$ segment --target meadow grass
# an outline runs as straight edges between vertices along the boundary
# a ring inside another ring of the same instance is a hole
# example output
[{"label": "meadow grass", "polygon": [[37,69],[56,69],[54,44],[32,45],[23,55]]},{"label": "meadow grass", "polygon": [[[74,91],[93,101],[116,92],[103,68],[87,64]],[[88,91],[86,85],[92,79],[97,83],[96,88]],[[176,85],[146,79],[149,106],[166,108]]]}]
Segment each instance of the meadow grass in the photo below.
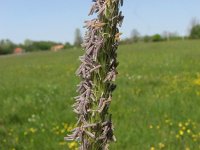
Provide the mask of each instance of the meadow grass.
[{"label": "meadow grass", "polygon": [[[117,89],[113,94],[113,99],[110,111],[113,113],[113,120],[115,127],[116,143],[112,143],[110,149],[125,150],[153,150],[157,149],[176,150],[200,150],[200,64],[200,41],[195,40],[193,41],[181,41],[150,43],[139,43],[131,45],[124,45],[119,48],[118,53],[118,59],[120,63],[118,68]],[[0,150],[60,150],[75,149],[77,143],[68,143],[63,140],[64,136],[71,130],[75,123],[76,119],[71,107],[74,102],[73,98],[76,94],[75,89],[80,80],[73,74],[79,65],[78,57],[84,52],[78,49],[71,49],[55,53],[53,52],[45,52],[29,53],[21,55],[0,56]]]}]

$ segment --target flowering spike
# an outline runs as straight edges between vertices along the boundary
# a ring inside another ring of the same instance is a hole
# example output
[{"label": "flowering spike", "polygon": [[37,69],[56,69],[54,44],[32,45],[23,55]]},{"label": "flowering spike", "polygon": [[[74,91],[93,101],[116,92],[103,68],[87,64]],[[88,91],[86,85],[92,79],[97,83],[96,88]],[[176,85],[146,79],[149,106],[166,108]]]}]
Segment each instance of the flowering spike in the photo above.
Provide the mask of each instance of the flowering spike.
[{"label": "flowering spike", "polygon": [[80,77],[82,81],[80,83],[77,88],[79,95],[75,97],[75,103],[73,107],[74,112],[78,115],[78,120],[76,124],[77,127],[72,132],[72,134],[65,138],[65,140],[77,140],[80,144],[80,150],[107,150],[109,145],[109,141],[117,141],[113,133],[113,127],[111,119],[111,115],[108,111],[112,98],[112,92],[115,90],[116,86],[114,83],[117,73],[116,67],[118,66],[117,57],[117,53],[116,53],[121,34],[118,29],[118,26],[121,26],[123,19],[122,13],[119,9],[120,5],[123,5],[123,0],[92,0],[93,4],[91,9],[89,15],[97,14],[97,18],[89,21],[85,21],[85,25],[84,27],[88,30],[85,35],[84,42],[82,46],[85,50],[85,54],[79,58],[81,62],[80,67],[76,70],[76,75]]}]

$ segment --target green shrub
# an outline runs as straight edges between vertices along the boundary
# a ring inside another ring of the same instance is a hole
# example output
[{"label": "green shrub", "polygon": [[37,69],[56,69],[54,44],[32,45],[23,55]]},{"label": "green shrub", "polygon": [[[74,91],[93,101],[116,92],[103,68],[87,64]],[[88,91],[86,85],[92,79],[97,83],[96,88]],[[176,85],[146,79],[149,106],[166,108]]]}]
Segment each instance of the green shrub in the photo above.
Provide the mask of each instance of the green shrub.
[{"label": "green shrub", "polygon": [[193,26],[190,32],[190,38],[193,39],[199,39],[200,37],[200,24],[197,24]]},{"label": "green shrub", "polygon": [[3,54],[8,54],[12,53],[15,47],[15,44],[11,41],[8,39],[4,39],[6,40],[1,40],[0,43],[0,55]]},{"label": "green shrub", "polygon": [[24,47],[25,51],[29,52],[42,50],[43,51],[50,50],[52,46],[57,45],[58,43],[50,41],[36,41],[26,40],[24,43],[23,49]]},{"label": "green shrub", "polygon": [[163,40],[160,34],[156,34],[152,36],[152,41],[155,42],[162,41]]}]

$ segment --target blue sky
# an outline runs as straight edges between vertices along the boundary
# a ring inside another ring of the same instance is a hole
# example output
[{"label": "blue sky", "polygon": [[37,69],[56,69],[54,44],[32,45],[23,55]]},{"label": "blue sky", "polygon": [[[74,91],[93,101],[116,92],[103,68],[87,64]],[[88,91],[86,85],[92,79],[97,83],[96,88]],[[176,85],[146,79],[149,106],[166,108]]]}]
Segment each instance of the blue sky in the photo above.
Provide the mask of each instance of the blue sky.
[{"label": "blue sky", "polygon": [[[91,17],[87,17],[91,4],[91,0],[0,0],[0,39],[7,38],[11,39],[13,41],[18,43],[22,42],[26,39],[39,40],[51,40],[60,42],[64,42],[68,41],[73,43],[74,37],[74,32],[76,28],[80,28],[83,35],[85,31],[82,27],[84,26],[83,22]],[[177,32],[181,35],[184,35],[188,33],[190,23],[192,18],[200,19],[200,0],[130,0],[124,0],[124,5],[122,9],[125,18],[121,32],[123,32],[123,38],[130,36],[130,32],[134,29],[137,29],[142,35],[146,34],[150,34],[161,33],[166,30],[173,32]]]}]

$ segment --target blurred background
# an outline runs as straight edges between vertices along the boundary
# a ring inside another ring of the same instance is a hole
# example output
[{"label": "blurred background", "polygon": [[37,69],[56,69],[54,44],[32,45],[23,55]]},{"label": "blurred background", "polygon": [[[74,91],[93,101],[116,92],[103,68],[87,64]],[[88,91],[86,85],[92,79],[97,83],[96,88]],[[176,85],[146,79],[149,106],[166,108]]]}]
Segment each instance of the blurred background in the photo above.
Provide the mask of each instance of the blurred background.
[{"label": "blurred background", "polygon": [[[122,33],[118,54],[119,65],[118,69],[117,88],[113,95],[113,99],[110,111],[113,115],[113,119],[117,141],[111,144],[110,149],[139,150],[200,150],[200,68],[200,0],[170,0],[164,1],[156,0],[152,1],[142,0],[124,0],[124,5],[121,9],[125,18],[120,31]],[[74,74],[80,63],[78,57],[84,53],[80,45],[85,34],[84,21],[96,17],[88,15],[92,2],[91,0],[42,0],[0,0],[0,123],[0,150],[54,150],[61,149],[66,150],[71,149],[76,150],[79,144],[75,142],[65,142],[64,137],[69,133],[76,123],[76,119],[71,107],[74,102],[73,98],[76,94],[76,86],[79,82],[79,78]]]}]

